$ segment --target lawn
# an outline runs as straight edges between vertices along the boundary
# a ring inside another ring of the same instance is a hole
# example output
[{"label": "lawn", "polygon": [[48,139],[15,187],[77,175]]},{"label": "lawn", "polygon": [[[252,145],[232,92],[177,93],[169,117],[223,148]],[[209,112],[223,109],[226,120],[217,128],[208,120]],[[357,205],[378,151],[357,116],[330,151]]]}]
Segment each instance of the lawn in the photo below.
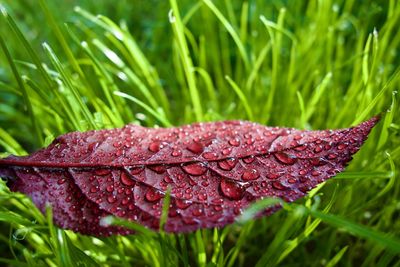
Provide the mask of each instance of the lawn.
[{"label": "lawn", "polygon": [[[0,156],[25,155],[50,144],[57,136],[67,132],[115,128],[130,123],[151,127],[181,126],[187,123],[238,119],[253,121],[266,125],[313,130],[344,128],[353,126],[377,114],[381,114],[381,120],[344,172],[315,188],[306,197],[284,207],[270,216],[231,225],[218,229],[204,229],[185,234],[158,233],[130,224],[139,233],[132,235],[101,238],[82,235],[57,228],[52,222],[51,209],[44,216],[26,195],[10,192],[5,182],[0,180],[0,265],[11,266],[400,266],[400,142],[399,99],[397,91],[400,87],[400,1],[314,0],[310,1],[260,0],[236,1],[221,0],[117,1],[100,1],[2,0],[0,7]],[[115,224],[127,224],[116,219]]]}]

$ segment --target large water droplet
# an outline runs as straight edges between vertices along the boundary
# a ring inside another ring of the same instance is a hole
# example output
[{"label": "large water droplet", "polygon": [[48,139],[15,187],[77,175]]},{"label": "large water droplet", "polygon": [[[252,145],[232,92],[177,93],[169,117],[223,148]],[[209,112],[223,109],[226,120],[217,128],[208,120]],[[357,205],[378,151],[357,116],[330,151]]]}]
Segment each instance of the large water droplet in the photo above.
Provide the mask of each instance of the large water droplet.
[{"label": "large water droplet", "polygon": [[251,169],[247,169],[243,172],[242,177],[242,179],[247,181],[251,180],[255,180],[260,177],[260,174],[256,169],[252,168]]},{"label": "large water droplet", "polygon": [[218,164],[219,167],[224,170],[229,171],[233,169],[236,165],[238,161],[236,158],[227,158],[227,159],[219,161]]},{"label": "large water droplet", "polygon": [[129,174],[128,175],[125,171],[121,171],[120,180],[123,185],[128,186],[133,186],[135,183],[135,181],[131,178]]},{"label": "large water droplet", "polygon": [[148,189],[145,195],[145,199],[149,202],[155,202],[162,198],[163,195],[158,191],[152,188]]},{"label": "large water droplet", "polygon": [[202,144],[198,142],[194,142],[190,143],[187,147],[188,150],[195,154],[199,154],[203,152],[204,148]]},{"label": "large water droplet", "polygon": [[117,199],[116,198],[116,197],[112,195],[113,196],[108,196],[107,199],[108,202],[112,204],[113,203],[115,203]]},{"label": "large water droplet", "polygon": [[297,158],[289,155],[285,153],[281,152],[276,152],[278,153],[274,153],[275,158],[280,162],[284,164],[291,165],[292,165],[296,162]]},{"label": "large water droplet", "polygon": [[196,163],[189,163],[182,166],[183,170],[187,173],[194,176],[199,176],[203,174],[207,171],[207,167],[204,163],[198,162],[194,162]]},{"label": "large water droplet", "polygon": [[245,191],[245,188],[239,184],[233,181],[228,180],[226,179],[222,179],[220,184],[220,188],[223,194],[228,198],[234,200],[239,200],[243,198],[243,195]]}]

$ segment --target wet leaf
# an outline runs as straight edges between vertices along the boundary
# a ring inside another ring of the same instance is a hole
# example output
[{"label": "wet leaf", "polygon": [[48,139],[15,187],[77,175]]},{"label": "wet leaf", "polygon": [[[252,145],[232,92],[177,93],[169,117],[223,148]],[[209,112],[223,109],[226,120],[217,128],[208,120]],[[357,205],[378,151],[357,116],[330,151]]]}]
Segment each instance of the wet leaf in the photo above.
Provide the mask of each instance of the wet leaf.
[{"label": "wet leaf", "polygon": [[[52,206],[55,223],[60,227],[91,235],[130,234],[129,230],[119,227],[100,225],[100,219],[112,215],[133,221],[151,229],[158,230],[166,192],[170,188],[170,206],[164,229],[169,232],[187,232],[201,228],[220,227],[233,222],[251,203],[264,198],[278,198],[291,202],[303,196],[315,186],[342,171],[363,143],[372,128],[380,120],[375,117],[357,126],[346,129],[314,131],[305,131],[287,128],[267,127],[255,123],[243,121],[231,121],[195,124],[174,128],[146,128],[134,125],[128,125],[120,129],[68,133],[57,138],[51,145],[28,156],[21,157],[11,156],[0,160],[0,176],[7,179],[10,190],[26,193],[43,213],[47,203]],[[268,215],[278,209],[278,204],[261,212],[257,216]]]}]

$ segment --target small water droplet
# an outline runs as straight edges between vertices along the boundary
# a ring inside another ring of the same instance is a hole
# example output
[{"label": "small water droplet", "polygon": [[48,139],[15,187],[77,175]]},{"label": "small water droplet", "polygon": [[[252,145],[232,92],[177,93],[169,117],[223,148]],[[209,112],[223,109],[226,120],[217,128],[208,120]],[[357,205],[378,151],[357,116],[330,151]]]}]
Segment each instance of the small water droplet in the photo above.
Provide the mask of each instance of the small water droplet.
[{"label": "small water droplet", "polygon": [[203,201],[207,200],[207,196],[206,192],[202,191],[203,192],[199,192],[199,193],[197,197],[198,197],[198,200]]},{"label": "small water droplet", "polygon": [[337,155],[332,153],[328,154],[327,158],[330,159],[336,159],[337,157]]},{"label": "small water droplet", "polygon": [[175,201],[176,205],[179,209],[185,209],[187,208],[192,204],[188,201],[180,199],[176,199]]},{"label": "small water droplet", "polygon": [[348,146],[345,144],[339,144],[337,148],[338,150],[342,150],[346,148]]},{"label": "small water droplet", "polygon": [[222,179],[220,185],[221,190],[224,195],[228,198],[234,200],[239,200],[243,198],[243,195],[245,191],[245,188],[239,184],[233,181],[228,180],[226,179]]},{"label": "small water droplet", "polygon": [[319,146],[317,146],[316,148],[315,146],[314,152],[317,153],[321,152],[322,150],[323,149]]},{"label": "small water droplet", "polygon": [[204,148],[202,144],[197,142],[194,142],[190,143],[187,147],[187,149],[191,152],[195,154],[199,154],[203,152]]},{"label": "small water droplet", "polygon": [[162,198],[162,194],[158,191],[152,188],[148,189],[145,195],[145,199],[149,202],[155,202]]},{"label": "small water droplet", "polygon": [[98,186],[94,186],[92,187],[91,187],[90,191],[91,193],[95,193],[99,190]]},{"label": "small water droplet", "polygon": [[135,183],[135,181],[131,178],[129,174],[128,175],[125,171],[121,171],[120,180],[123,185],[128,186],[133,186]]},{"label": "small water droplet", "polygon": [[149,165],[148,168],[157,173],[160,174],[164,173],[166,170],[166,169],[165,165],[159,164],[155,164],[157,165]]},{"label": "small water droplet", "polygon": [[224,148],[221,153],[222,153],[222,155],[226,156],[230,154],[232,152],[232,148],[230,147],[226,148]]},{"label": "small water droplet", "polygon": [[217,153],[213,152],[205,152],[202,154],[203,158],[204,158],[208,160],[214,160],[218,158],[218,157]]},{"label": "small water droplet", "polygon": [[114,186],[113,185],[109,185],[106,187],[106,191],[109,192],[113,192],[114,188]]},{"label": "small water droplet", "polygon": [[115,203],[117,199],[116,198],[116,197],[112,195],[113,196],[108,196],[107,199],[108,202],[112,204],[113,203]]},{"label": "small water droplet", "polygon": [[182,155],[182,151],[178,149],[177,150],[173,150],[171,153],[172,156],[174,157],[178,157]]},{"label": "small water droplet", "polygon": [[230,139],[228,142],[230,145],[235,146],[236,146],[236,147],[240,145],[240,139],[238,138],[232,138],[234,139]]},{"label": "small water droplet", "polygon": [[64,184],[66,181],[66,179],[64,178],[62,178],[60,179],[56,182],[60,185]]},{"label": "small water droplet", "polygon": [[238,161],[236,158],[227,158],[227,159],[219,161],[218,162],[218,166],[222,169],[228,171],[232,170],[236,165]]},{"label": "small water droplet", "polygon": [[148,149],[150,151],[155,153],[159,151],[162,147],[163,149],[163,146],[161,142],[159,141],[154,141],[150,143]]},{"label": "small water droplet", "polygon": [[253,156],[249,156],[247,157],[246,157],[242,159],[244,163],[248,164],[252,163],[255,159],[255,157]]},{"label": "small water droplet", "polygon": [[278,189],[276,190],[280,190],[284,191],[282,190],[286,190],[289,188],[285,186],[280,182],[278,181],[274,181],[272,184],[273,188]]},{"label": "small water droplet", "polygon": [[182,166],[183,170],[187,173],[194,176],[199,176],[203,174],[207,171],[207,167],[204,163],[198,162],[194,162],[196,163],[191,163],[185,164]]},{"label": "small water droplet", "polygon": [[280,162],[284,164],[291,165],[292,165],[296,162],[297,158],[291,156],[285,153],[281,152],[276,152],[278,153],[274,153],[275,158]]},{"label": "small water droplet", "polygon": [[300,175],[304,175],[303,176],[307,174],[307,171],[305,170],[300,170],[299,173]]},{"label": "small water droplet", "polygon": [[199,208],[197,208],[193,210],[192,213],[194,216],[198,217],[204,214],[202,213],[204,212],[203,209]]},{"label": "small water droplet", "polygon": [[173,183],[173,181],[171,177],[167,175],[166,175],[163,180],[165,183],[170,184],[168,183]]},{"label": "small water droplet", "polygon": [[144,170],[144,166],[136,166],[129,168],[129,171],[131,175],[135,175],[140,173]]},{"label": "small water droplet", "polygon": [[107,169],[109,168],[105,169],[98,169],[94,170],[94,174],[98,176],[105,176],[111,173],[111,169]]},{"label": "small water droplet", "polygon": [[320,174],[320,172],[316,170],[313,170],[311,173],[312,176],[319,176]]},{"label": "small water droplet", "polygon": [[247,169],[243,172],[242,177],[243,180],[247,181],[251,180],[255,180],[259,178],[260,176],[260,174],[256,169],[252,168],[251,169]]}]

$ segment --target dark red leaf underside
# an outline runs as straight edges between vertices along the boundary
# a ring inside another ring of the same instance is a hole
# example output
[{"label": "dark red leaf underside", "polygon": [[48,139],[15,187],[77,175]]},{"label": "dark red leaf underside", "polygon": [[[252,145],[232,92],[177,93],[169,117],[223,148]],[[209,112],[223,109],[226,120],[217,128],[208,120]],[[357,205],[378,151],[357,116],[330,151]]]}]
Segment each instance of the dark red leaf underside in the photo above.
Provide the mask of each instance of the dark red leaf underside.
[{"label": "dark red leaf underside", "polygon": [[[171,187],[171,201],[165,230],[169,232],[187,232],[202,228],[219,227],[233,222],[242,211],[257,199],[275,197],[291,202],[303,196],[315,186],[342,171],[363,143],[372,128],[379,119],[375,117],[355,127],[337,130],[307,131],[285,128],[274,128],[243,121],[232,121],[194,124],[176,128],[146,128],[134,125],[128,125],[121,129],[69,133],[59,137],[48,147],[25,157],[11,156],[0,161],[0,176],[7,178],[11,190],[26,193],[43,212],[47,203],[53,206],[54,222],[60,227],[91,235],[129,234],[128,230],[117,227],[104,227],[99,225],[100,218],[109,215],[113,215],[134,221],[152,229],[158,229],[165,192]],[[267,209],[263,214],[270,214],[279,207]]]}]

